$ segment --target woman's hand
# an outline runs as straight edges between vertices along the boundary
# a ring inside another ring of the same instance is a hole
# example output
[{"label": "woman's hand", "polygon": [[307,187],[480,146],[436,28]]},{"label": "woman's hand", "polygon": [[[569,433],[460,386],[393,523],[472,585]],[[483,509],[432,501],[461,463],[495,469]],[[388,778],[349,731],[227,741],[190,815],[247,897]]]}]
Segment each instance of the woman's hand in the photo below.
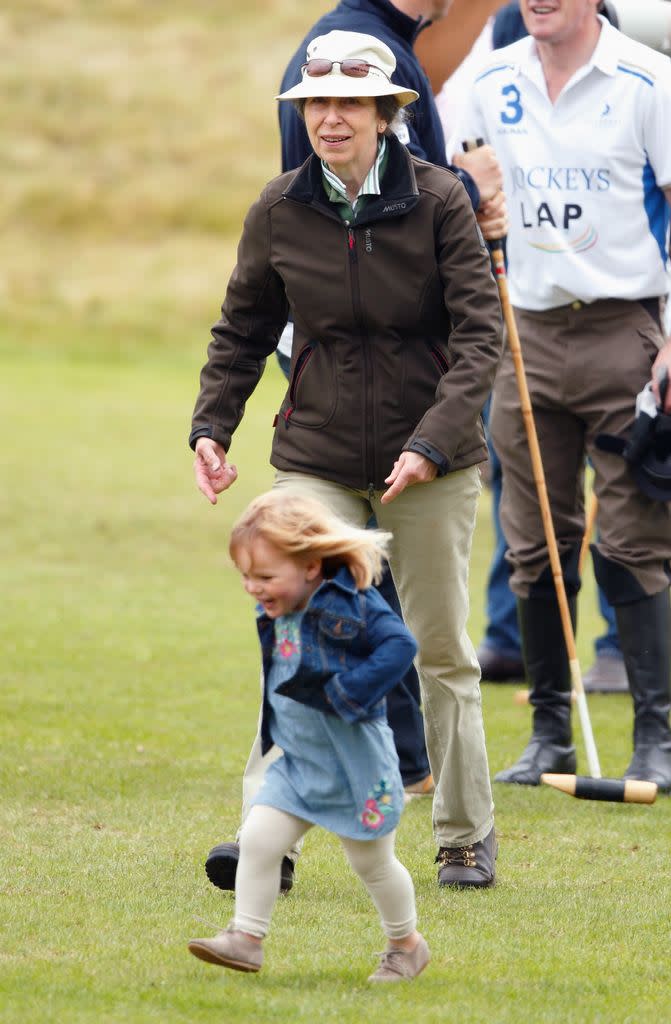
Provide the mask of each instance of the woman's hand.
[{"label": "woman's hand", "polygon": [[417,453],[404,451],[395,462],[392,471],[384,482],[390,485],[381,498],[381,503],[385,504],[390,502],[402,492],[405,488],[416,484],[429,482],[435,479],[438,467],[429,459]]},{"label": "woman's hand", "polygon": [[199,489],[213,505],[217,503],[217,495],[232,485],[237,478],[237,471],[236,466],[226,463],[226,454],[222,446],[207,437],[199,437],[196,443],[196,457],[194,463],[194,472],[197,485]]}]

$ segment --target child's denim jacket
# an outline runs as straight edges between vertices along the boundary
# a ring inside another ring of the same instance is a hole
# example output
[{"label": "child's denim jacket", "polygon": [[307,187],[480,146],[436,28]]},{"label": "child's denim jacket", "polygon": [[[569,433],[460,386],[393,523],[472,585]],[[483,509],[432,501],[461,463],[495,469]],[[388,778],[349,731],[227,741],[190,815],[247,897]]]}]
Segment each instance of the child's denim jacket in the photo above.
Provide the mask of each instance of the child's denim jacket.
[{"label": "child's denim jacket", "polygon": [[[279,686],[277,692],[327,713],[334,714],[351,723],[373,720],[386,717],[385,696],[402,678],[410,666],[417,650],[416,642],[402,621],[374,588],[358,591],[348,568],[342,567],[333,578],[326,579],[314,593],[303,615],[301,625],[301,658],[296,674]],[[274,643],[274,621],[262,612],[257,620],[263,660],[264,679],[268,679]],[[267,698],[264,692],[261,734],[263,754],[269,750],[273,742],[270,735]]]}]

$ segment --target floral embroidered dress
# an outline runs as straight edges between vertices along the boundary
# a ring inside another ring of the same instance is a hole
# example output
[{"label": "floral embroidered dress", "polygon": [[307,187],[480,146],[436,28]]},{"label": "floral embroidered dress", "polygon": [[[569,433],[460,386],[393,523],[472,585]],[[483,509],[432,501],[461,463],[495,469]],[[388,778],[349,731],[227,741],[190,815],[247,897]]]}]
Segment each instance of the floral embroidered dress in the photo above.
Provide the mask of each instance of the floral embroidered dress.
[{"label": "floral embroidered dress", "polygon": [[374,839],[396,829],[403,807],[403,787],[392,733],[385,719],[349,724],[336,715],[323,712],[275,692],[278,686],[293,675],[300,660],[300,628],[302,611],[278,617],[274,622],[274,644],[271,670],[266,684],[270,710],[270,730],[273,741],[283,750],[283,755],[268,767],[261,788],[252,802],[277,808],[347,838],[363,840]]}]

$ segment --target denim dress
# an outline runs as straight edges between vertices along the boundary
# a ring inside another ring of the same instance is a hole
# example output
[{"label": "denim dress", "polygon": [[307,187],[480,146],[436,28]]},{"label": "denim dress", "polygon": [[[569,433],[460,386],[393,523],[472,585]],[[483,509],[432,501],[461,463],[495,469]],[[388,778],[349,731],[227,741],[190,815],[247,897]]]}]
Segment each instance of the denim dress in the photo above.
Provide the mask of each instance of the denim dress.
[{"label": "denim dress", "polygon": [[251,803],[274,807],[344,837],[359,840],[375,839],[396,828],[403,808],[403,787],[392,733],[385,718],[351,723],[276,692],[278,687],[295,673],[301,657],[300,645],[302,611],[278,617],[274,622],[274,641],[271,666],[266,682],[271,739],[283,750],[283,755],[268,767],[262,786]]}]

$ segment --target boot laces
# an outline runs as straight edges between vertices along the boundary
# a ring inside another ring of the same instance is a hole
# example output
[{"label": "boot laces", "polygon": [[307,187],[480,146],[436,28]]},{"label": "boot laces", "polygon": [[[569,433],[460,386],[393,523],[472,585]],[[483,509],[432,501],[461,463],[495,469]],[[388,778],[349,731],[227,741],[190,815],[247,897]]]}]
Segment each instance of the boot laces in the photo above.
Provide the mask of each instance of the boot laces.
[{"label": "boot laces", "polygon": [[434,861],[442,867],[450,865],[461,864],[466,867],[475,868],[477,864],[475,850],[473,844],[458,848],[441,848]]},{"label": "boot laces", "polygon": [[407,952],[401,949],[395,948],[374,954],[380,957],[380,967],[403,976],[405,975],[404,964],[404,960],[408,956]]}]

